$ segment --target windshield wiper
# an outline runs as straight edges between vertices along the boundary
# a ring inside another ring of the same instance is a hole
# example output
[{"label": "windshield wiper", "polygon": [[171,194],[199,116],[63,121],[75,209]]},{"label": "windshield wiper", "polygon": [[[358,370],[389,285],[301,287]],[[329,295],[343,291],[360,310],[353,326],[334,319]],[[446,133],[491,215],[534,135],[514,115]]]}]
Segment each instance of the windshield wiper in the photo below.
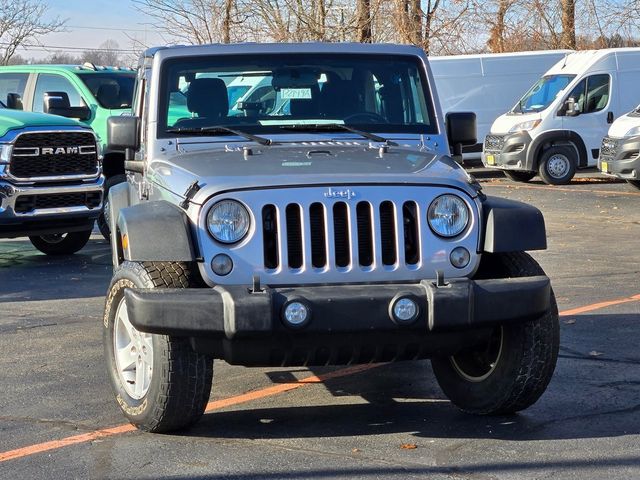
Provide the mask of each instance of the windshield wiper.
[{"label": "windshield wiper", "polygon": [[269,139],[251,134],[237,129],[219,125],[214,126],[196,127],[183,127],[171,128],[166,130],[167,133],[188,134],[201,134],[230,133],[234,135],[240,136],[265,146],[272,145],[273,141]]},{"label": "windshield wiper", "polygon": [[333,123],[329,123],[327,124],[298,124],[284,125],[280,126],[281,129],[290,130],[318,131],[325,130],[345,130],[376,142],[385,143],[390,146],[398,146],[398,144],[385,138],[372,133],[360,130],[345,124]]}]

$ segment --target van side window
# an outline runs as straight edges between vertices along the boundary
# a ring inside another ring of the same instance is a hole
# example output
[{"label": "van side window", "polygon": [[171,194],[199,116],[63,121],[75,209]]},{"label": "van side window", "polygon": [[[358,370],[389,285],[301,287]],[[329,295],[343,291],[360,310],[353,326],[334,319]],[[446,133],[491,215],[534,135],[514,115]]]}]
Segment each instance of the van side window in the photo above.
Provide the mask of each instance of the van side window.
[{"label": "van side window", "polygon": [[608,105],[610,86],[610,77],[606,74],[599,74],[590,76],[580,82],[571,92],[566,98],[573,97],[580,110],[583,114],[596,112],[604,109]]},{"label": "van side window", "polygon": [[44,100],[44,94],[47,92],[66,92],[69,98],[70,104],[71,107],[78,106],[87,106],[77,90],[67,79],[59,75],[53,74],[39,74],[37,78],[32,110],[35,112],[43,112]]},{"label": "van side window", "polygon": [[13,93],[18,94],[23,97],[29,74],[27,73],[4,73],[0,75],[0,100],[7,106],[7,98],[8,94]]}]

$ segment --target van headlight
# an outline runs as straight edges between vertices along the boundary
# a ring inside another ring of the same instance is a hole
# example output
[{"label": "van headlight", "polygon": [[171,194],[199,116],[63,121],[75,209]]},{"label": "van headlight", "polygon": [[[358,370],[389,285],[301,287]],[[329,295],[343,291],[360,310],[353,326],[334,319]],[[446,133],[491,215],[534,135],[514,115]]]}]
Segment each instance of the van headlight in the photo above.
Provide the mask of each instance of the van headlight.
[{"label": "van headlight", "polygon": [[541,122],[541,119],[534,119],[536,120],[531,120],[519,123],[513,126],[507,133],[514,133],[531,130],[538,126]]},{"label": "van headlight", "polygon": [[214,204],[210,209],[207,215],[207,228],[214,239],[222,243],[230,244],[238,242],[246,236],[249,230],[251,223],[250,215],[244,205],[237,201],[233,200],[223,200]]},{"label": "van headlight", "polygon": [[439,236],[448,238],[457,236],[464,231],[469,222],[470,214],[468,206],[461,198],[456,195],[450,194],[444,194],[434,199],[431,203],[428,210],[427,217],[428,222],[432,230]]}]

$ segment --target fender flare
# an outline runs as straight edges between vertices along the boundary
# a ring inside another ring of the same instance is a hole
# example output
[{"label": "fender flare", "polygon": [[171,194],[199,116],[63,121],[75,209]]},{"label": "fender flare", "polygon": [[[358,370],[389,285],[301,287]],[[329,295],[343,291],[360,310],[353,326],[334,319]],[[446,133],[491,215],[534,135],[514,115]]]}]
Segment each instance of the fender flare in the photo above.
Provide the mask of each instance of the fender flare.
[{"label": "fender flare", "polygon": [[189,223],[186,213],[178,207],[166,201],[161,200],[144,202],[121,209],[118,215],[116,233],[117,237],[114,250],[117,254],[119,264],[123,260],[132,261],[158,261],[189,262],[196,261]]},{"label": "fender flare", "polygon": [[517,201],[497,197],[487,196],[482,203],[482,212],[484,228],[481,240],[482,251],[489,253],[500,253],[539,250],[545,250],[547,246],[545,221],[541,211],[531,205]]},{"label": "fender flare", "polygon": [[529,147],[526,161],[528,170],[534,171],[538,170],[540,154],[546,146],[573,144],[577,150],[578,156],[578,163],[577,167],[582,168],[587,167],[589,158],[585,143],[579,134],[570,130],[552,130],[544,133],[536,137],[532,142]]}]

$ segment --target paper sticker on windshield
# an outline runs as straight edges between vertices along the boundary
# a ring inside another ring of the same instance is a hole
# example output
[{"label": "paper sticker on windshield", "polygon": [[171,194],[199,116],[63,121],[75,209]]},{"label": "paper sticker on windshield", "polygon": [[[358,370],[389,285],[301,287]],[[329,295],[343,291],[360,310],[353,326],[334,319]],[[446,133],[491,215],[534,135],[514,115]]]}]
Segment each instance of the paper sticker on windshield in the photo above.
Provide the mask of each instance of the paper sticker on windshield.
[{"label": "paper sticker on windshield", "polygon": [[311,99],[312,97],[311,88],[282,88],[281,91],[281,99]]}]

